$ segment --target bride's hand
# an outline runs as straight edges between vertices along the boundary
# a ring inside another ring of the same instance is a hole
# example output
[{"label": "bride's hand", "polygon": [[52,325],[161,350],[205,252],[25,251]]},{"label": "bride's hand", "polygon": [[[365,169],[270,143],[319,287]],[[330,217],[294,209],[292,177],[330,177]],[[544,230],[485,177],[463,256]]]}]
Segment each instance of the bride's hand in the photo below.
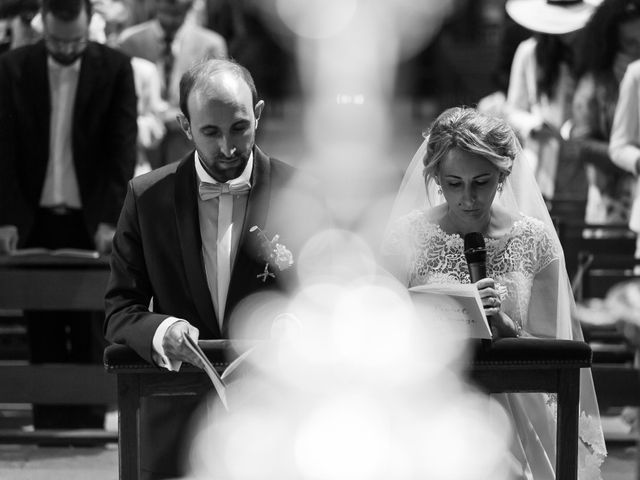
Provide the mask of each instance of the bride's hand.
[{"label": "bride's hand", "polygon": [[487,317],[497,315],[500,311],[502,302],[494,281],[492,278],[487,277],[475,282]]},{"label": "bride's hand", "polygon": [[503,312],[499,312],[499,313],[488,318],[491,329],[493,339],[505,337],[519,337],[519,331],[514,321],[507,315]]},{"label": "bride's hand", "polygon": [[479,293],[484,309],[489,321],[492,332],[493,338],[508,337],[518,337],[518,329],[513,320],[501,310],[502,302],[501,297],[492,278],[487,277],[476,282]]}]

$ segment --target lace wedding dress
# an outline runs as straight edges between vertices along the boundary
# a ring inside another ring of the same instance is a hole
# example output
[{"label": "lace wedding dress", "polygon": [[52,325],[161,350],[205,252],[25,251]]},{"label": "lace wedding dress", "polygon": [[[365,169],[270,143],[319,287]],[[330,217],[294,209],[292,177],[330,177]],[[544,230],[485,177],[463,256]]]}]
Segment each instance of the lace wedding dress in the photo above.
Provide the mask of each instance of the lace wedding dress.
[{"label": "lace wedding dress", "polygon": [[[487,253],[487,275],[507,288],[502,304],[503,311],[513,319],[521,329],[522,335],[551,338],[574,338],[568,322],[555,321],[559,315],[569,315],[570,303],[557,294],[560,274],[564,269],[561,250],[557,239],[542,221],[523,214],[501,238],[485,238]],[[432,283],[471,283],[464,254],[463,238],[459,235],[447,233],[430,220],[428,210],[415,210],[391,223],[382,248],[382,255],[396,263],[394,270],[408,287]],[[541,480],[555,478],[556,399],[554,395],[539,393],[494,395],[510,416],[515,434],[511,449],[514,475],[518,478]],[[579,480],[601,479],[600,466],[606,453],[596,405],[581,404],[580,422]],[[594,392],[589,372],[580,379],[584,393]]]}]

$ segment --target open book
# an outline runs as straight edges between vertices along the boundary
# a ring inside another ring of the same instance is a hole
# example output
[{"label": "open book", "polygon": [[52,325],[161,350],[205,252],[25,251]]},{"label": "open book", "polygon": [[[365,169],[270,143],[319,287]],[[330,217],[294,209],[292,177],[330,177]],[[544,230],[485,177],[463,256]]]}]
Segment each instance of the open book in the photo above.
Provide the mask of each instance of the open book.
[{"label": "open book", "polygon": [[71,248],[51,249],[37,247],[33,248],[28,248],[15,250],[9,253],[13,256],[44,255],[49,255],[62,257],[81,258],[93,258],[97,259],[100,255],[97,251]]},{"label": "open book", "polygon": [[204,366],[205,371],[209,377],[222,403],[226,410],[229,410],[227,402],[225,379],[229,377],[238,367],[242,362],[251,352],[253,348],[248,349],[226,367],[222,374],[220,375],[204,353],[196,341],[186,333],[183,333],[183,339],[185,343],[200,360]]},{"label": "open book", "polygon": [[484,338],[489,340],[492,336],[491,331],[477,288],[474,284],[431,284],[412,287],[409,289],[416,308],[422,307],[428,310],[430,315],[436,315],[441,320],[448,322],[456,322],[466,324],[471,338]]}]

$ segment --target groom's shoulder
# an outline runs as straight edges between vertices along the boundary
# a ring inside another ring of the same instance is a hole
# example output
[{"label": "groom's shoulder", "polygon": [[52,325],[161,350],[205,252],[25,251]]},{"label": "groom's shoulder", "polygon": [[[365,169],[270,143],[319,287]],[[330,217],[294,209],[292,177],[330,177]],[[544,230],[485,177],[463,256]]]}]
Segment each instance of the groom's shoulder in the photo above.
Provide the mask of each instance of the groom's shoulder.
[{"label": "groom's shoulder", "polygon": [[269,163],[271,172],[271,176],[274,178],[282,178],[286,180],[295,176],[298,169],[292,165],[281,160],[277,158],[266,154],[258,149],[259,154]]},{"label": "groom's shoulder", "polygon": [[295,166],[278,159],[274,157],[268,157],[271,163],[271,167],[276,174],[287,176],[285,175],[294,175],[299,170]]},{"label": "groom's shoulder", "polygon": [[132,179],[131,182],[134,192],[140,194],[148,190],[153,187],[163,188],[163,184],[167,186],[172,185],[175,180],[176,173],[180,165],[186,161],[186,159],[181,159],[183,160],[171,163],[138,176]]},{"label": "groom's shoulder", "polygon": [[272,166],[271,165],[273,185],[277,188],[295,191],[306,196],[318,196],[320,189],[320,183],[318,179],[305,169],[300,168],[279,160],[271,158]]},{"label": "groom's shoulder", "polygon": [[257,148],[258,156],[269,164],[270,178],[272,188],[278,189],[283,188],[307,188],[314,183],[309,174],[301,169],[277,158],[266,154]]}]

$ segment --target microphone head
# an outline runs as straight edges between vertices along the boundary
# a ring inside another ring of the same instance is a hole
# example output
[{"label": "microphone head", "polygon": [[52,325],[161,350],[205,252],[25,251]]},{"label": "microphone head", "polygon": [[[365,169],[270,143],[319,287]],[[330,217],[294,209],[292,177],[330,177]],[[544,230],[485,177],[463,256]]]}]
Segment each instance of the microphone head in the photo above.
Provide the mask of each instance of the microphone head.
[{"label": "microphone head", "polygon": [[484,238],[480,232],[471,232],[464,235],[464,252],[467,263],[478,263],[486,261],[486,250]]}]

